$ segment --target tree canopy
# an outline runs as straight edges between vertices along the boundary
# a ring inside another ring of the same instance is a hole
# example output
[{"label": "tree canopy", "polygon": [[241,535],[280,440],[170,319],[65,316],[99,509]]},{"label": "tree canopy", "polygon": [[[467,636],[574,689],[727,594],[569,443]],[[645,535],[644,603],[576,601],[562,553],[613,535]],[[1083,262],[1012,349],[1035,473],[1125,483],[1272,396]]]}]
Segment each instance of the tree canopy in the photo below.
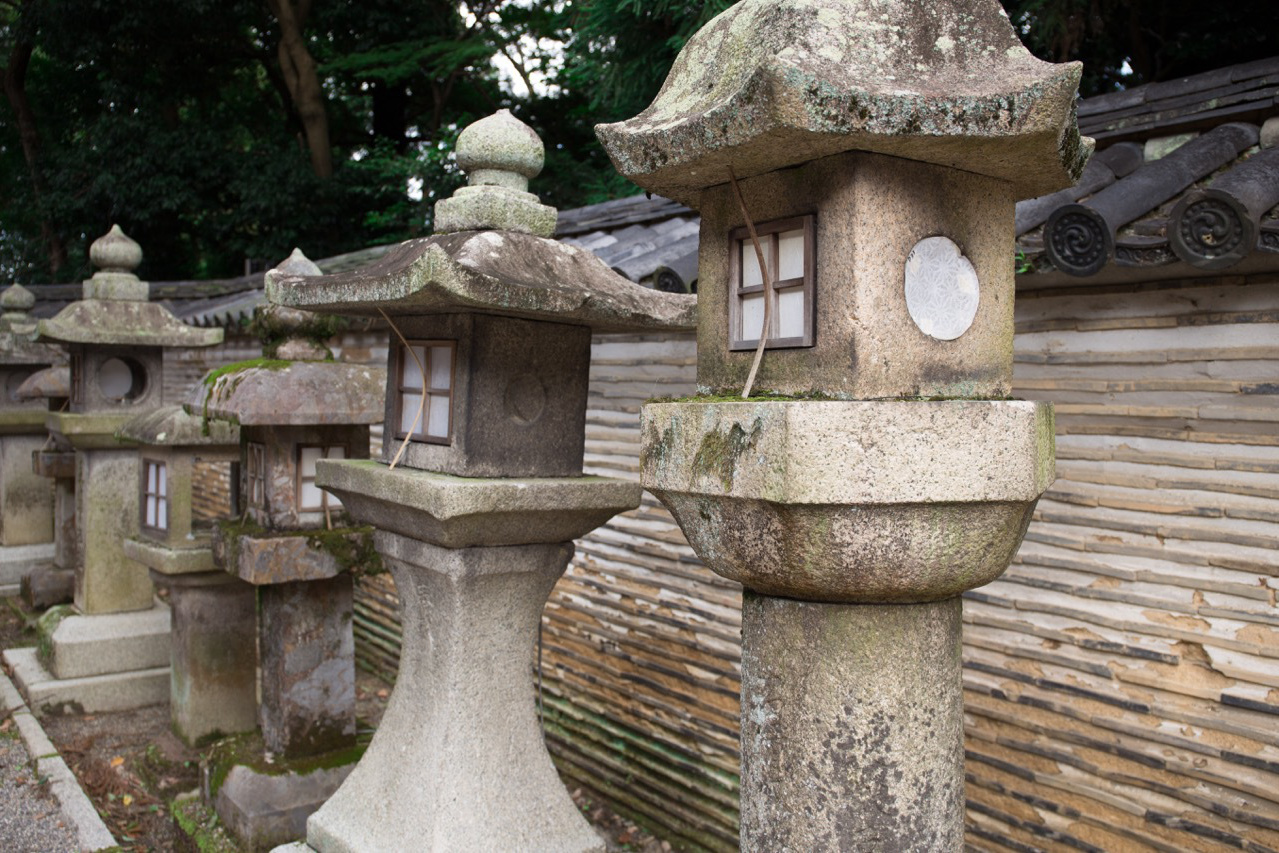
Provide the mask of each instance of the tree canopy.
[{"label": "tree canopy", "polygon": [[[456,135],[467,123],[506,106],[537,130],[547,145],[547,165],[535,188],[547,203],[568,208],[635,192],[612,168],[592,133],[594,124],[635,115],[653,99],[679,49],[694,31],[729,5],[729,0],[473,0],[131,0],[0,0],[0,58],[5,97],[0,107],[0,281],[75,281],[88,275],[87,244],[117,221],[145,247],[144,275],[159,279],[218,277],[243,273],[246,261],[275,262],[296,245],[316,257],[429,233],[432,206],[463,180],[450,158]],[[1045,59],[1086,61],[1085,96],[1279,53],[1279,32],[1269,0],[1241,0],[1206,12],[1181,0],[1004,0],[1028,47]]]}]

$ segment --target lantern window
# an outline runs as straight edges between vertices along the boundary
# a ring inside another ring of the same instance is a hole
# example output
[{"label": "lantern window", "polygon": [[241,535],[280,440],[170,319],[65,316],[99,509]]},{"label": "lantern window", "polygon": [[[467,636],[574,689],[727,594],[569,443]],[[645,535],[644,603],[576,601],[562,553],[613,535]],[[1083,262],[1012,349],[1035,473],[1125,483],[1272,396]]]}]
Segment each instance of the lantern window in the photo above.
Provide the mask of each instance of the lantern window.
[{"label": "lantern window", "polygon": [[[806,215],[764,223],[755,227],[772,284],[772,300],[766,348],[791,348],[812,346],[814,342],[815,258],[815,215]],[[747,229],[743,227],[731,231],[729,272],[730,350],[749,350],[757,347],[763,324],[766,292],[757,254]]]}]

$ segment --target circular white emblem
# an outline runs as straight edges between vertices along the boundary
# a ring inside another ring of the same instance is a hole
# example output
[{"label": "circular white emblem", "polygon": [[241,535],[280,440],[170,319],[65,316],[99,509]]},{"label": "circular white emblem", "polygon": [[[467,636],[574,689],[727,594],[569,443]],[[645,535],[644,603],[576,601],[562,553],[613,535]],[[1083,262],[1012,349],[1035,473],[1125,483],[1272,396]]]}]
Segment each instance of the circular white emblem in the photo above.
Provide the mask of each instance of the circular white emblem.
[{"label": "circular white emblem", "polygon": [[974,320],[979,301],[979,284],[975,269],[953,241],[943,236],[931,236],[918,242],[907,257],[905,265],[905,294],[909,315],[922,332],[938,340],[954,340],[966,332]]}]

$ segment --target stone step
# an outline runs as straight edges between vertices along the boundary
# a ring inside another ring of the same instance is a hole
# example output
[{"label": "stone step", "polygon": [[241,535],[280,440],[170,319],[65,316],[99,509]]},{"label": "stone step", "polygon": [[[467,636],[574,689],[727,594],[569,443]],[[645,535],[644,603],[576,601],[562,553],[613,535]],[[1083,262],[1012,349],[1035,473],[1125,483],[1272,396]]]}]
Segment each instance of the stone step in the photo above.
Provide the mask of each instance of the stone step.
[{"label": "stone step", "polygon": [[57,713],[93,713],[129,710],[168,702],[170,688],[170,672],[168,666],[79,678],[57,679],[40,663],[35,647],[4,650],[3,657],[29,707],[38,715]]},{"label": "stone step", "polygon": [[167,605],[158,604],[149,610],[110,614],[73,615],[63,619],[52,633],[50,667],[59,679],[80,678],[163,667],[167,669],[170,663],[170,612]]},{"label": "stone step", "polygon": [[52,542],[28,545],[0,546],[0,585],[19,584],[23,576],[35,570],[52,564],[55,554],[55,547]]}]

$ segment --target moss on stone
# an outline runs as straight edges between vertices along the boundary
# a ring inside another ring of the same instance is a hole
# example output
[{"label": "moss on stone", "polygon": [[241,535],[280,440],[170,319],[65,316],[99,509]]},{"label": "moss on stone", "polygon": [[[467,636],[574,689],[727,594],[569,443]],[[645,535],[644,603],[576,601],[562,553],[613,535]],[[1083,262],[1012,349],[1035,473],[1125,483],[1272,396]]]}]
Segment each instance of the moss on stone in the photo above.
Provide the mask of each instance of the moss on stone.
[{"label": "moss on stone", "polygon": [[313,549],[327,553],[334,557],[343,571],[356,575],[375,575],[384,573],[386,570],[379,553],[374,549],[372,536],[374,528],[369,526],[339,528],[331,530],[320,530],[308,531],[307,542]]},{"label": "moss on stone", "polygon": [[202,762],[206,778],[205,793],[209,802],[214,802],[231,769],[243,765],[259,775],[282,775],[291,773],[302,776],[318,771],[354,764],[361,758],[371,739],[371,733],[360,732],[351,746],[326,752],[291,759],[276,755],[267,761],[264,741],[260,733],[252,732],[226,738],[211,745],[204,755]]},{"label": "moss on stone", "polygon": [[230,838],[213,809],[196,799],[173,803],[171,811],[175,824],[190,840],[190,847],[203,853],[239,853],[240,848]]},{"label": "moss on stone", "polygon": [[296,316],[301,312],[292,311],[285,317],[265,306],[268,310],[257,310],[247,329],[248,333],[255,336],[262,342],[264,355],[272,358],[281,344],[290,339],[300,339],[310,341],[328,350],[326,342],[342,332],[348,325],[346,318],[337,315],[316,313],[306,313],[303,320]]},{"label": "moss on stone", "polygon": [[61,622],[69,616],[75,615],[76,611],[73,605],[65,604],[52,607],[39,617],[36,623],[36,628],[38,636],[37,649],[39,659],[46,668],[52,668],[52,636]]},{"label": "moss on stone", "polygon": [[756,419],[749,433],[739,423],[734,423],[727,433],[709,432],[704,436],[693,461],[693,473],[695,477],[712,476],[717,479],[725,493],[731,491],[735,477],[738,457],[755,445],[761,426],[760,420]]}]

